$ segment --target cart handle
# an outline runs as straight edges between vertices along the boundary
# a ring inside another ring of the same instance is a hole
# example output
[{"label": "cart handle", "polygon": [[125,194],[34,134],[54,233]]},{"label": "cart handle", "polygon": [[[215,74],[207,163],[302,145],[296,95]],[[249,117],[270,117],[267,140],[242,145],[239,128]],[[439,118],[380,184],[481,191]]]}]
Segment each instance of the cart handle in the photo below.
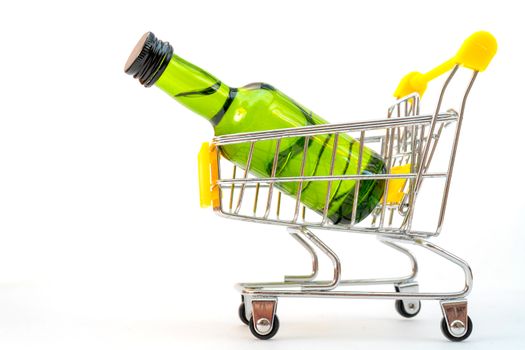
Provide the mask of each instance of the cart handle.
[{"label": "cart handle", "polygon": [[426,73],[414,72],[408,73],[400,82],[394,93],[394,97],[398,99],[416,92],[422,97],[427,87],[428,82],[449,71],[456,65],[460,65],[466,68],[481,72],[485,70],[496,53],[497,49],[497,42],[495,38],[491,33],[484,31],[478,31],[467,38],[464,42],[455,56],[434,68]]},{"label": "cart handle", "polygon": [[198,166],[200,198],[200,205],[202,208],[206,208],[213,204],[214,209],[220,205],[219,198],[219,189],[216,185],[218,177],[217,154],[217,149],[215,145],[210,146],[208,142],[204,142],[202,145],[198,155]]}]

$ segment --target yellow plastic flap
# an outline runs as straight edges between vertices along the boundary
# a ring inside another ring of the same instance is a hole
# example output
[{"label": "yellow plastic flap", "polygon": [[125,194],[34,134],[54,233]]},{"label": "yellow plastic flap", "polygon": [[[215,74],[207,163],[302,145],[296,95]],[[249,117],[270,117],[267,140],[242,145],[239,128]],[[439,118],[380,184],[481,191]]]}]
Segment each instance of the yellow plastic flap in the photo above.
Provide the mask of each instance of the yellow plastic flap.
[{"label": "yellow plastic flap", "polygon": [[210,146],[208,142],[204,142],[201,147],[198,156],[199,191],[200,193],[200,206],[203,208],[208,208],[212,203],[214,208],[221,206],[220,205],[220,200],[219,189],[217,185],[218,175],[218,158],[217,149],[215,145]]},{"label": "yellow plastic flap", "polygon": [[204,142],[202,145],[198,154],[198,165],[199,183],[200,201],[200,205],[202,208],[206,208],[210,206],[211,202],[211,187],[210,164],[210,148],[208,142]]},{"label": "yellow plastic flap", "polygon": [[[404,194],[404,190],[407,179],[404,178],[400,179],[391,179],[388,185],[387,204],[400,204],[403,198]],[[409,174],[411,171],[411,164],[408,164],[400,166],[392,167],[389,174]]]}]

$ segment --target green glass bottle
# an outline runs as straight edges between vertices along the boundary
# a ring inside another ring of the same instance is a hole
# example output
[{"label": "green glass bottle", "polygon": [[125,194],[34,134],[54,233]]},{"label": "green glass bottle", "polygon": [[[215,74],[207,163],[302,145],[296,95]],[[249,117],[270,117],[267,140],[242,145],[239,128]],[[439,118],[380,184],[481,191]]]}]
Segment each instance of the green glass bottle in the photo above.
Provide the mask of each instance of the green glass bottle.
[{"label": "green glass bottle", "polygon": [[[172,47],[169,43],[159,40],[149,31],[140,39],[125,65],[125,72],[135,77],[146,87],[155,85],[188,108],[208,120],[212,125],[217,135],[268,130],[322,124],[327,122],[270,85],[262,83],[256,83],[237,88],[230,87],[207,72],[174,54]],[[309,139],[304,175],[329,175],[333,146],[333,135],[319,135]],[[351,222],[355,181],[332,181],[328,218],[335,224]],[[282,139],[276,172],[276,177],[299,176],[305,141],[303,137]],[[346,134],[340,134],[338,141],[333,174],[356,175],[360,143]],[[374,209],[382,197],[384,189],[384,180],[365,180],[360,183],[359,195],[355,222],[361,221]],[[274,140],[256,142],[253,154],[250,171],[260,177],[269,177],[271,173],[276,144]],[[304,183],[301,194],[301,202],[311,209],[322,214],[327,192],[327,181],[311,181]],[[363,151],[361,174],[376,174],[385,172],[384,162],[375,152],[366,147]],[[247,143],[222,146],[220,152],[228,159],[242,168],[246,165],[249,148]],[[275,187],[294,197],[298,190],[298,183],[279,183]]]}]

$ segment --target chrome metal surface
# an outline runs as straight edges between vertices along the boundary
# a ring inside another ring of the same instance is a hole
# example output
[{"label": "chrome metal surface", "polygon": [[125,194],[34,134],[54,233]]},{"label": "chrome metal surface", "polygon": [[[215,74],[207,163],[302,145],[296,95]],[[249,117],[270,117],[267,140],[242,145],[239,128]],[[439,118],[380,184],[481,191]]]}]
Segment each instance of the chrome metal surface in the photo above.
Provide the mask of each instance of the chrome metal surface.
[{"label": "chrome metal surface", "polygon": [[260,183],[258,183],[256,184],[255,195],[253,209],[253,215],[255,216],[257,211],[258,199],[259,195]]},{"label": "chrome metal surface", "polygon": [[449,331],[454,337],[460,337],[467,333],[468,327],[467,300],[463,299],[464,300],[441,301],[441,306],[444,317]]},{"label": "chrome metal surface", "polygon": [[[299,187],[296,195],[296,199],[294,216],[292,222],[297,222],[301,200],[304,179],[300,181],[299,182]],[[306,136],[304,140],[304,146],[302,159],[301,161],[300,178],[304,178],[304,172],[306,160],[308,149],[309,140],[309,136]]]},{"label": "chrome metal surface", "polygon": [[[240,184],[251,184],[270,182],[274,183],[295,182],[321,181],[338,180],[376,180],[399,179],[415,179],[418,175],[415,173],[408,173],[406,174],[374,174],[356,175],[310,176],[271,177],[261,178],[256,178],[222,179],[217,181],[217,184],[222,185],[227,185],[239,183]],[[438,172],[436,173],[427,173],[422,175],[422,178],[443,178],[447,176],[447,172]]]},{"label": "chrome metal surface", "polygon": [[[330,133],[356,132],[388,128],[392,127],[418,125],[429,125],[433,119],[434,115],[418,115],[414,116],[408,116],[405,118],[381,119],[349,123],[331,124],[323,124],[292,128],[280,129],[266,131],[243,133],[215,136],[211,142],[219,146],[224,145],[245,142],[258,141],[290,137],[312,136]],[[440,113],[437,117],[437,122],[443,122],[456,121],[456,116],[445,113]]]},{"label": "chrome metal surface", "polygon": [[[245,181],[247,179],[252,160],[255,142],[251,142],[245,170],[244,175],[244,177]],[[241,184],[241,188],[237,205],[235,210],[235,214],[238,214],[240,210],[242,202],[245,189],[245,183]]]},{"label": "chrome metal surface", "polygon": [[[330,198],[332,185],[332,181],[330,180],[329,179],[327,186],[327,191],[324,203],[323,213],[322,224],[326,224],[327,222],[327,216],[330,202]],[[329,177],[333,177],[334,168],[337,151],[339,134],[335,132],[334,136],[333,147],[329,172]]]},{"label": "chrome metal surface", "polygon": [[437,104],[430,124],[429,137],[427,138],[427,142],[424,148],[422,157],[418,165],[418,169],[414,187],[413,192],[414,192],[412,206],[410,207],[407,215],[408,219],[407,230],[409,231],[411,229],[412,221],[414,213],[415,206],[423,177],[424,169],[428,166],[427,161],[431,147],[432,143],[438,141],[433,137],[435,128],[436,127],[439,114],[445,93],[450,82],[456,73],[459,67],[457,64],[452,70],[446,80],[441,90]]},{"label": "chrome metal surface", "polygon": [[[354,190],[354,198],[352,207],[352,211],[351,222],[350,226],[354,226],[355,224],[356,218],[356,214],[359,195],[360,184],[360,180],[359,179],[355,181]],[[358,161],[357,166],[356,175],[361,173],[362,161],[363,152],[365,139],[365,131],[361,131],[359,140],[359,144]]]},{"label": "chrome metal surface", "polygon": [[[386,159],[387,175],[391,175],[390,173],[390,169],[392,165],[392,156],[394,141],[394,131],[396,130],[391,128],[386,130],[386,140],[387,146]],[[384,221],[385,213],[387,206],[387,200],[388,196],[383,194],[383,202],[381,208],[379,225],[379,229],[382,229],[384,226]],[[384,193],[388,193],[389,185],[389,178],[386,178],[385,186],[384,189]]]},{"label": "chrome metal surface", "polygon": [[298,242],[307,250],[311,257],[312,261],[312,270],[310,274],[306,275],[288,275],[283,278],[287,282],[303,282],[310,281],[316,278],[319,270],[318,260],[318,256],[313,248],[305,239],[301,237],[302,232],[300,229],[290,228],[288,230],[291,236]]},{"label": "chrome metal surface", "polygon": [[272,330],[273,326],[274,317],[276,312],[277,302],[277,298],[254,299],[251,300],[252,308],[252,322],[254,323],[254,327],[259,334],[264,335],[268,334]]},{"label": "chrome metal surface", "polygon": [[[416,292],[408,291],[392,292],[358,291],[336,290],[334,286],[341,287],[346,286],[395,284],[408,283],[407,279],[403,278],[382,278],[351,280],[340,279],[336,284],[335,281],[281,282],[240,283],[236,286],[241,293],[246,296],[249,295],[255,297],[293,297],[338,298],[380,299],[423,300],[447,300],[464,298],[469,294],[472,287],[473,279],[471,270],[468,264],[463,260],[441,248],[425,240],[419,238],[407,236],[395,238],[385,237],[380,238],[386,242],[397,243],[413,244],[429,251],[460,267],[463,271],[465,276],[465,284],[462,290],[451,292]],[[331,284],[331,288],[326,287]]]},{"label": "chrome metal surface", "polygon": [[338,286],[341,279],[341,264],[339,259],[335,253],[322,241],[314,234],[309,230],[303,227],[300,230],[313,244],[329,257],[332,262],[333,266],[333,279],[327,283],[325,282],[316,283],[315,285],[311,284],[305,284],[301,286],[302,289],[307,290],[331,290]]},{"label": "chrome metal surface", "polygon": [[467,329],[467,325],[462,322],[463,321],[457,320],[455,320],[451,322],[449,326],[449,331],[454,335],[459,337],[466,333]]},{"label": "chrome metal surface", "polygon": [[442,200],[437,228],[437,233],[440,234],[442,227],[446,208],[451,180],[459,139],[464,112],[466,106],[466,102],[469,94],[477,76],[478,72],[474,71],[471,79],[463,98],[460,112],[458,120],[456,126],[456,131],[453,143],[451,155],[448,168],[448,175],[446,179],[445,187]]},{"label": "chrome metal surface", "polygon": [[[235,184],[231,184],[230,198],[229,205],[229,211],[231,212],[233,205],[234,194]],[[237,166],[235,165],[234,164],[233,169],[232,179],[234,179],[236,178],[236,174]]]},{"label": "chrome metal surface", "polygon": [[[276,142],[276,147],[275,149],[273,162],[272,164],[271,177],[275,177],[278,161],[278,157],[280,149],[281,139],[277,139]],[[266,208],[264,216],[265,219],[269,217],[271,205],[273,193],[273,189],[274,183],[270,183],[269,186],[267,202]]]},{"label": "chrome metal surface", "polygon": [[[410,314],[417,314],[420,308],[420,304],[417,299],[402,299],[403,304],[406,311]],[[416,282],[406,282],[408,283],[397,284],[396,286],[400,293],[408,293],[406,292],[415,293],[419,293],[419,284]]]},{"label": "chrome metal surface", "polygon": [[282,193],[280,192],[278,192],[278,196],[276,212],[276,216],[277,220],[279,219],[280,211],[281,199]]},{"label": "chrome metal surface", "polygon": [[262,335],[264,335],[268,334],[271,330],[272,329],[270,320],[266,318],[263,317],[258,319],[255,326],[257,330],[257,332],[261,334]]}]

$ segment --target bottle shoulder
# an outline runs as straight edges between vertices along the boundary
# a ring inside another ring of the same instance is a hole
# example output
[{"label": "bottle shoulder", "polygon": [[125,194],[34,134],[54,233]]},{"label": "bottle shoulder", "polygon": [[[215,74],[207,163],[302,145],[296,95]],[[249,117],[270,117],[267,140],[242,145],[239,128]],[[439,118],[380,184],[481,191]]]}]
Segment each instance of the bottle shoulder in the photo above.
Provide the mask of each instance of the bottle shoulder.
[{"label": "bottle shoulder", "polygon": [[258,108],[264,108],[263,105],[267,106],[273,103],[275,99],[280,93],[278,90],[269,84],[260,82],[256,82],[245,85],[236,89],[237,90],[237,94],[236,98],[238,103],[246,106],[250,106],[257,105]]},{"label": "bottle shoulder", "polygon": [[239,89],[254,90],[261,90],[259,89],[270,91],[278,91],[275,87],[267,83],[261,82],[255,82],[243,86]]},{"label": "bottle shoulder", "polygon": [[257,131],[286,128],[327,123],[324,120],[307,109],[300,104],[271,85],[263,82],[258,82],[246,85],[237,89],[235,97],[230,107],[222,120],[215,128],[215,134],[220,135],[233,133]]}]

